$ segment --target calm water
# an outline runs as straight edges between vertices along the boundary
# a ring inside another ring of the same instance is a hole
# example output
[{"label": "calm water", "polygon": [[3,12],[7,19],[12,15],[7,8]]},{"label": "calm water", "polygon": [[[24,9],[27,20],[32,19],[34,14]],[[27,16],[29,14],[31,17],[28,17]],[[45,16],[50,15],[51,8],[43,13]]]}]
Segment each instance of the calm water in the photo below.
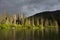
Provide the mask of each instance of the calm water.
[{"label": "calm water", "polygon": [[47,30],[49,31],[42,30],[42,31],[38,29],[35,30],[31,29],[33,30],[27,29],[14,30],[10,29],[11,30],[2,30],[4,29],[0,30],[0,40],[59,40],[59,33],[55,31]]}]

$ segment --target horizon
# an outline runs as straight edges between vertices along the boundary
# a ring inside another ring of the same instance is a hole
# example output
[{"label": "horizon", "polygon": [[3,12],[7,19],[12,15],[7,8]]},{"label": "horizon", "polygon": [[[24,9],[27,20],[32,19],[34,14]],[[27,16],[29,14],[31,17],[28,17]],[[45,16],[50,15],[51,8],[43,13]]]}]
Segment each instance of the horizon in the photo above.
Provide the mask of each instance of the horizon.
[{"label": "horizon", "polygon": [[60,38],[60,0],[0,0],[0,40],[59,40]]}]

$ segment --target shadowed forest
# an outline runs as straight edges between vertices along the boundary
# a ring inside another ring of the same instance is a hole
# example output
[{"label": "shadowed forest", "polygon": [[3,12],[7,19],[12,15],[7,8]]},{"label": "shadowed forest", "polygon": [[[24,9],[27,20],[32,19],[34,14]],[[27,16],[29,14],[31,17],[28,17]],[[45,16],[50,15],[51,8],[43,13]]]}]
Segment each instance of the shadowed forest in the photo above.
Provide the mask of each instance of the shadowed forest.
[{"label": "shadowed forest", "polygon": [[60,38],[60,10],[55,10],[57,11],[47,11],[35,14],[35,15],[27,17],[23,14],[22,13],[16,14],[11,15],[7,13],[5,14],[1,14],[0,17],[0,33],[1,37],[0,35],[0,40],[60,40],[59,36]]}]

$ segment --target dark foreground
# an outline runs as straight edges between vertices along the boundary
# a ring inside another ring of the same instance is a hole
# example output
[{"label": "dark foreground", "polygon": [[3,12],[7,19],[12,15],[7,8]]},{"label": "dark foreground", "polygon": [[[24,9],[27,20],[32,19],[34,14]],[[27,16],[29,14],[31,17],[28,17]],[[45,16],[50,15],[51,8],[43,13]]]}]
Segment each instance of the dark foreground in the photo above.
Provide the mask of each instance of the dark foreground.
[{"label": "dark foreground", "polygon": [[34,30],[36,29],[22,29],[18,30],[8,29],[10,30],[6,29],[5,30],[3,29],[1,30],[0,28],[0,40],[60,40],[59,35],[59,33],[54,31],[54,32],[50,30],[48,31],[42,30],[44,31],[42,31],[38,29]]}]

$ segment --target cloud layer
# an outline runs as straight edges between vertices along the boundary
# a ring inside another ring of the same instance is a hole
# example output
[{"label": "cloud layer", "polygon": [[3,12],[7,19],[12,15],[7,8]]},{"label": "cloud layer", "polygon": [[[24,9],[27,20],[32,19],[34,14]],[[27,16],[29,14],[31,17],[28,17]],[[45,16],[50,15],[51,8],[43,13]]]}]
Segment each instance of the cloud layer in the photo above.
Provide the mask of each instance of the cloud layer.
[{"label": "cloud layer", "polygon": [[59,10],[60,10],[60,0],[0,0],[0,13],[1,13],[6,10],[11,13],[20,12],[28,13],[26,14],[29,16],[39,12],[46,11]]}]

